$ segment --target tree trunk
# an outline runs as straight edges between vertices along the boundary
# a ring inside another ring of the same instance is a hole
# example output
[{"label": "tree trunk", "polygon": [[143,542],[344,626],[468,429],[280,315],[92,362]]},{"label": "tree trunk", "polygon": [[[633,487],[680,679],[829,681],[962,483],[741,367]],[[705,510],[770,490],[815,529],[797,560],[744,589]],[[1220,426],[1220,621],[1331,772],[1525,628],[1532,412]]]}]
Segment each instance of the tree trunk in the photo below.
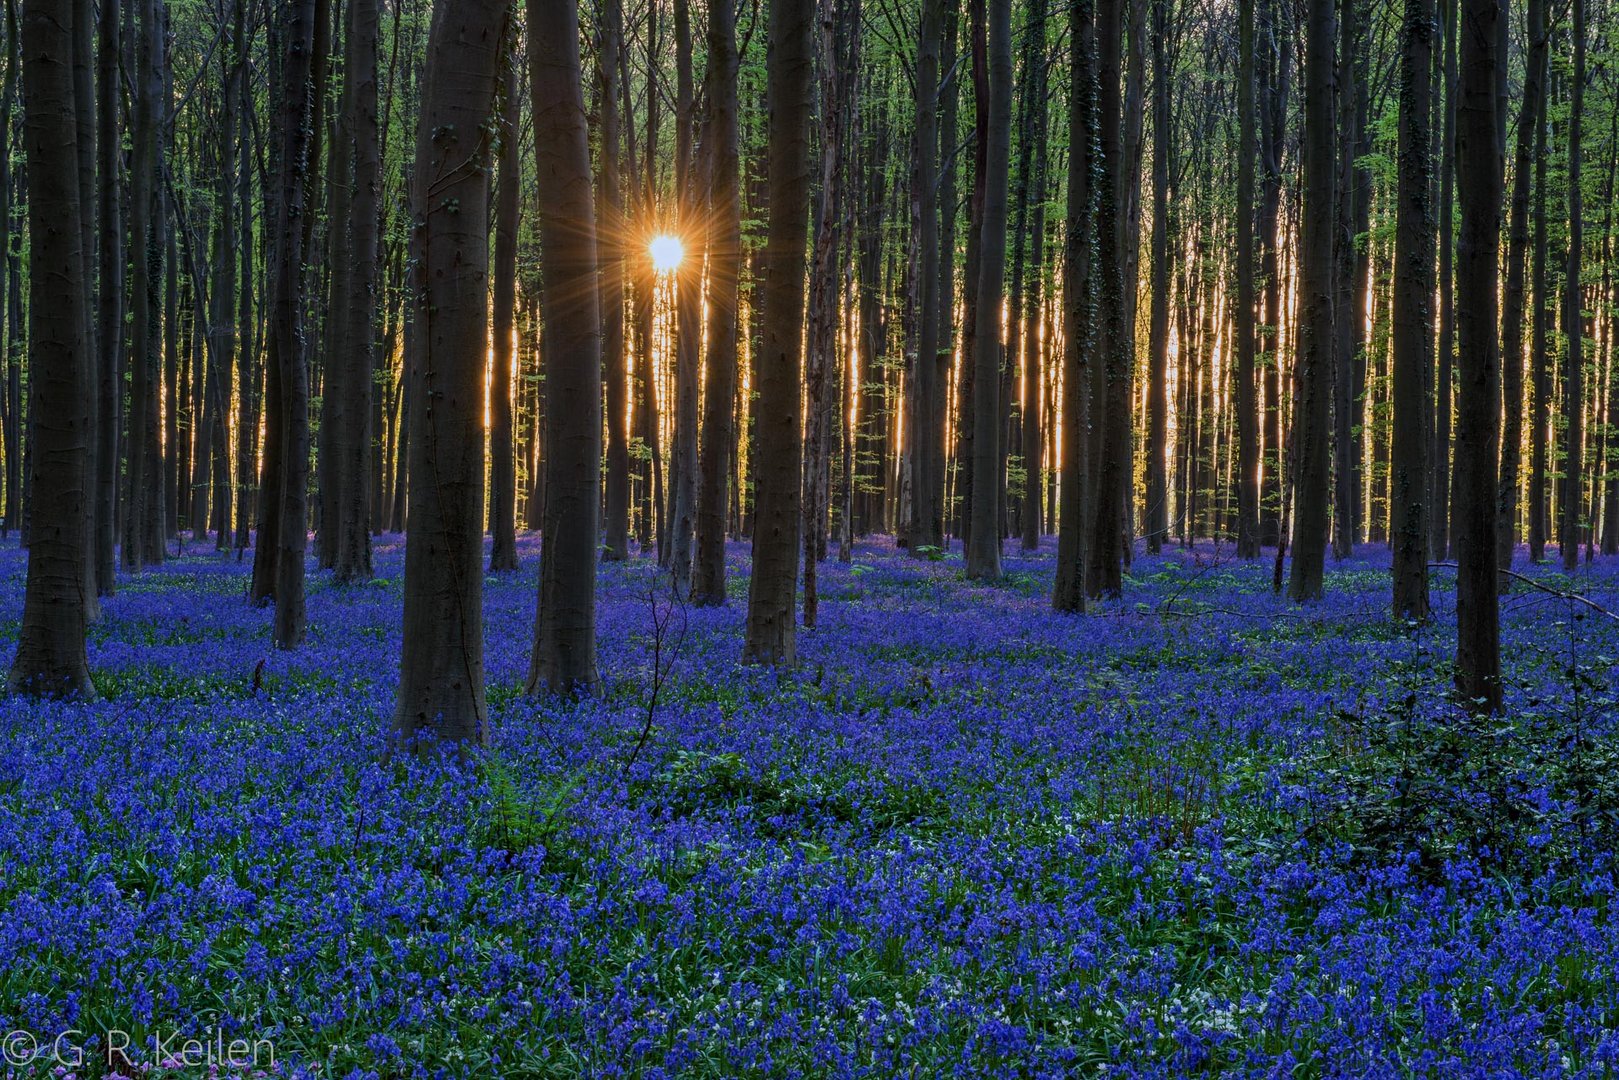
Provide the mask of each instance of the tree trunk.
[{"label": "tree trunk", "polygon": [[[1258,153],[1255,106],[1255,47],[1254,0],[1241,0],[1239,11],[1239,62],[1238,87],[1239,159],[1237,165],[1237,210],[1235,257],[1238,264],[1233,332],[1235,336],[1236,420],[1238,434],[1237,489],[1237,557],[1251,560],[1259,555],[1259,452],[1255,373],[1254,191],[1256,158]],[[1164,334],[1167,338],[1167,297],[1162,317]],[[1169,111],[1166,101],[1158,106],[1167,122]],[[1155,250],[1158,243],[1155,209]],[[1167,268],[1162,279],[1167,291]]]},{"label": "tree trunk", "polygon": [[1567,343],[1564,389],[1565,432],[1565,459],[1559,540],[1563,571],[1572,573],[1577,567],[1581,527],[1584,521],[1584,328],[1582,293],[1583,221],[1582,184],[1582,135],[1586,65],[1585,0],[1572,0],[1573,65],[1568,134],[1567,195],[1569,227],[1567,264],[1564,281],[1564,326]]},{"label": "tree trunk", "polygon": [[302,224],[306,206],[311,131],[309,90],[315,23],[314,0],[294,0],[283,10],[286,54],[276,134],[279,141],[278,190],[271,234],[275,242],[271,257],[268,351],[269,378],[279,385],[281,442],[280,487],[269,497],[278,504],[276,532],[266,535],[261,528],[261,541],[276,544],[274,585],[275,611],[273,636],[278,649],[293,649],[305,638],[304,554],[307,542],[308,428],[309,381],[302,329],[304,283]]},{"label": "tree trunk", "polygon": [[1549,348],[1549,299],[1547,213],[1548,194],[1547,173],[1549,111],[1544,101],[1538,113],[1535,138],[1534,225],[1532,263],[1531,386],[1530,433],[1530,475],[1527,531],[1531,562],[1539,564],[1544,558],[1544,550],[1550,531],[1548,500],[1549,494],[1548,473],[1551,384]]},{"label": "tree trunk", "polygon": [[411,746],[424,737],[486,745],[488,738],[483,659],[482,568],[485,370],[488,321],[488,134],[496,122],[501,60],[511,11],[506,0],[435,0],[429,40],[414,167],[413,213],[417,224],[417,341],[407,360],[411,427],[402,656],[396,727],[400,742]]},{"label": "tree trunk", "polygon": [[[98,353],[95,370],[98,399],[95,478],[96,526],[91,558],[96,569],[96,586],[102,596],[116,593],[116,526],[122,384],[121,370],[124,342],[124,312],[125,246],[123,237],[120,173],[123,134],[120,119],[120,75],[118,61],[122,49],[120,0],[101,0],[99,27],[97,130],[100,187],[97,195],[100,254]],[[81,191],[81,208],[87,210],[89,194]]]},{"label": "tree trunk", "polygon": [[708,326],[699,491],[696,527],[696,549],[691,596],[696,605],[723,605],[726,601],[725,539],[735,432],[733,412],[737,388],[739,275],[742,255],[738,99],[739,60],[735,38],[735,13],[731,4],[715,4],[710,9],[708,27],[708,62],[705,91],[709,109],[709,267]]},{"label": "tree trunk", "polygon": [[674,427],[672,443],[670,537],[667,558],[675,590],[683,597],[689,593],[694,541],[697,494],[699,385],[701,360],[703,255],[702,218],[698,205],[697,164],[693,150],[695,115],[689,0],[676,0],[674,7],[677,76],[676,173],[679,232],[686,252],[674,272],[676,318]]},{"label": "tree trunk", "polygon": [[576,5],[528,0],[528,30],[539,189],[548,193],[539,216],[544,288],[542,301],[546,338],[546,406],[548,418],[545,501],[536,636],[527,683],[528,693],[584,694],[597,690],[595,585],[601,476],[601,352],[597,278],[599,272],[588,134],[583,104]]},{"label": "tree trunk", "polygon": [[1342,0],[1339,50],[1337,217],[1335,243],[1335,312],[1333,359],[1333,509],[1332,546],[1335,559],[1351,557],[1356,539],[1357,469],[1354,432],[1359,427],[1356,367],[1362,363],[1359,317],[1353,305],[1355,295],[1357,198],[1356,162],[1359,140],[1357,125],[1357,78],[1359,35],[1357,24],[1357,0]]},{"label": "tree trunk", "polygon": [[1322,594],[1328,505],[1329,414],[1334,311],[1332,288],[1334,189],[1334,16],[1332,0],[1309,0],[1307,8],[1303,153],[1304,182],[1299,273],[1298,381],[1300,396],[1294,430],[1298,468],[1295,480],[1293,554],[1287,595],[1296,602],[1317,598]]},{"label": "tree trunk", "polygon": [[1087,494],[1088,394],[1091,353],[1092,287],[1090,265],[1094,237],[1092,180],[1095,167],[1095,29],[1092,0],[1076,0],[1070,8],[1069,30],[1071,73],[1069,104],[1070,147],[1064,256],[1062,405],[1057,563],[1053,588],[1053,606],[1056,611],[1082,613],[1087,605],[1084,585]]},{"label": "tree trunk", "polygon": [[72,58],[75,21],[89,19],[89,5],[83,0],[26,0],[21,21],[24,97],[24,122],[30,253],[29,331],[34,452],[30,460],[34,494],[24,606],[16,656],[8,678],[12,690],[43,696],[93,696],[85,645],[86,616],[83,595],[86,580],[89,455],[88,429],[94,417],[88,314],[85,305],[76,103]]},{"label": "tree trunk", "polygon": [[1455,0],[1441,0],[1440,16],[1444,34],[1442,87],[1444,100],[1436,102],[1443,110],[1439,164],[1439,187],[1438,362],[1434,379],[1428,467],[1429,475],[1426,504],[1429,530],[1428,555],[1437,562],[1448,557],[1450,545],[1450,464],[1455,345],[1454,224],[1457,32]]},{"label": "tree trunk", "polygon": [[622,235],[624,224],[624,201],[620,159],[619,78],[622,49],[622,0],[606,0],[601,5],[600,61],[596,66],[601,114],[602,165],[598,178],[596,206],[600,221],[597,238],[602,270],[599,287],[603,336],[603,358],[607,419],[607,435],[603,561],[623,561],[628,556],[630,463],[627,413],[630,391],[625,344],[624,303],[625,264]]},{"label": "tree trunk", "polygon": [[947,383],[950,357],[940,346],[940,320],[949,316],[941,310],[938,298],[940,279],[939,203],[939,124],[940,54],[945,14],[943,0],[923,0],[917,53],[916,132],[917,266],[912,285],[916,294],[917,346],[913,365],[908,428],[911,493],[911,512],[906,529],[910,556],[920,558],[937,553],[943,546],[943,509],[938,500],[942,486],[934,471],[942,471],[940,408]]},{"label": "tree trunk", "polygon": [[1281,335],[1283,292],[1280,265],[1280,212],[1282,197],[1282,162],[1285,143],[1289,77],[1293,67],[1291,40],[1286,34],[1288,22],[1275,0],[1259,0],[1261,41],[1265,47],[1264,63],[1258,64],[1261,136],[1261,185],[1259,235],[1264,316],[1260,324],[1262,377],[1265,403],[1262,418],[1262,466],[1259,539],[1262,546],[1280,546],[1285,450],[1282,432],[1282,366]]},{"label": "tree trunk", "polygon": [[162,263],[155,216],[161,149],[158,114],[161,92],[159,60],[153,55],[161,49],[156,0],[139,0],[140,23],[136,79],[134,83],[132,148],[130,156],[130,231],[132,240],[130,393],[127,473],[128,489],[122,552],[124,569],[134,573],[163,559],[161,536],[153,533],[161,530],[161,504],[152,499],[154,488],[161,496],[161,458],[158,403],[160,354],[155,325],[159,319],[152,307]]},{"label": "tree trunk", "polygon": [[1498,563],[1502,569],[1511,569],[1516,541],[1523,431],[1524,376],[1525,264],[1529,241],[1529,214],[1531,183],[1534,172],[1535,137],[1544,103],[1549,36],[1546,25],[1546,0],[1529,0],[1527,11],[1528,42],[1527,65],[1518,122],[1503,300],[1502,371],[1504,401],[1501,468],[1498,492]]},{"label": "tree trunk", "polygon": [[490,572],[512,571],[518,568],[516,545],[516,481],[513,427],[513,374],[516,363],[515,315],[521,173],[519,146],[519,87],[515,34],[507,44],[512,53],[506,66],[498,180],[496,188],[493,298],[493,360],[489,396],[490,431],[490,504],[489,527],[492,537]]},{"label": "tree trunk", "polygon": [[1498,453],[1499,385],[1497,323],[1498,254],[1502,188],[1502,152],[1496,115],[1497,64],[1506,62],[1497,52],[1497,20],[1504,17],[1499,0],[1461,0],[1460,60],[1456,133],[1461,218],[1457,250],[1457,290],[1469,300],[1460,308],[1455,484],[1458,636],[1455,680],[1461,698],[1479,711],[1496,712],[1501,707],[1495,496]]},{"label": "tree trunk", "polygon": [[1431,300],[1433,293],[1434,224],[1428,200],[1432,177],[1430,117],[1432,113],[1433,0],[1406,0],[1400,66],[1398,193],[1394,272],[1393,307],[1393,443],[1391,461],[1390,535],[1393,552],[1393,612],[1396,619],[1426,620],[1429,614],[1427,500],[1427,416],[1424,375],[1432,357],[1433,335]]},{"label": "tree trunk", "polygon": [[814,0],[771,0],[769,19],[768,99],[771,105],[768,123],[769,168],[761,347],[756,359],[758,426],[753,562],[744,657],[771,666],[791,666],[796,660],[795,594],[801,503],[800,384],[806,243],[808,239],[809,123],[812,107]]},{"label": "tree trunk", "polygon": [[988,41],[987,60],[989,99],[982,224],[979,249],[974,346],[970,361],[974,368],[973,413],[971,521],[966,554],[966,575],[973,580],[993,582],[1000,577],[1001,531],[999,518],[1001,321],[1006,257],[1012,85],[1011,0],[990,0],[988,14]]},{"label": "tree trunk", "polygon": [[353,183],[348,219],[350,272],[345,353],[331,360],[347,369],[342,382],[345,424],[334,440],[338,482],[335,579],[341,583],[369,581],[372,576],[371,517],[373,434],[373,368],[375,364],[377,299],[379,294],[378,237],[382,172],[378,110],[377,51],[379,13],[377,0],[351,0],[345,76],[351,90],[346,134],[352,139]]},{"label": "tree trunk", "polygon": [[101,613],[98,571],[95,556],[98,510],[96,501],[99,434],[98,325],[95,318],[96,244],[96,216],[92,209],[93,192],[96,188],[97,157],[94,42],[95,30],[89,4],[74,1],[72,36],[78,194],[81,259],[80,285],[83,298],[85,377],[90,380],[86,403],[90,420],[83,434],[87,445],[83,496],[85,541],[81,598],[87,622],[99,621]]},{"label": "tree trunk", "polygon": [[1122,590],[1122,565],[1124,560],[1125,502],[1130,492],[1130,386],[1133,363],[1133,327],[1127,327],[1124,291],[1126,224],[1124,191],[1127,177],[1121,85],[1123,11],[1119,0],[1100,0],[1097,11],[1098,126],[1101,169],[1096,192],[1097,268],[1100,371],[1092,369],[1092,445],[1099,458],[1091,469],[1097,485],[1092,495],[1093,512],[1088,550],[1087,591],[1091,597],[1118,596]]},{"label": "tree trunk", "polygon": [[1047,12],[1045,0],[1037,0],[1030,18],[1034,80],[1031,136],[1035,150],[1029,247],[1033,269],[1021,315],[1024,397],[1021,405],[1024,481],[1020,494],[1022,523],[1022,551],[1036,551],[1043,531],[1042,496],[1045,433],[1041,424],[1046,366],[1044,360],[1042,325],[1042,303],[1046,246],[1046,198],[1048,185],[1049,65],[1047,57]]}]

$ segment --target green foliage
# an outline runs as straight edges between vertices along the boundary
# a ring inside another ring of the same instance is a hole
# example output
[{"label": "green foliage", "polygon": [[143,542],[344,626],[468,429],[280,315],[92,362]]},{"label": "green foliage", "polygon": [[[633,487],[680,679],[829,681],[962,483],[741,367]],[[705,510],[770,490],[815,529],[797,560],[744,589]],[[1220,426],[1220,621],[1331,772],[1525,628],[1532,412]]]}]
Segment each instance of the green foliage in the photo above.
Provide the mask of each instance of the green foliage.
[{"label": "green foliage", "polygon": [[567,808],[581,781],[578,775],[559,779],[536,790],[524,787],[510,766],[499,756],[491,754],[480,759],[479,768],[489,795],[487,805],[475,808],[475,829],[485,845],[513,856],[549,844],[564,822]]}]

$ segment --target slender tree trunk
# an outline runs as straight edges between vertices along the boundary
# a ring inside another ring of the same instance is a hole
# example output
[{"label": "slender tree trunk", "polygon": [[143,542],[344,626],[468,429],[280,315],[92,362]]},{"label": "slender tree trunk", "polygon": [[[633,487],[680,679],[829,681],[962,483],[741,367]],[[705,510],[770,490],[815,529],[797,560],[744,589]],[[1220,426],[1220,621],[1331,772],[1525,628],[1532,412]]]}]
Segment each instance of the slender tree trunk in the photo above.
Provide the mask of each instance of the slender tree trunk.
[{"label": "slender tree trunk", "polygon": [[516,545],[516,481],[513,428],[513,374],[516,363],[515,317],[521,175],[519,145],[519,83],[517,75],[516,37],[512,34],[509,46],[513,53],[506,66],[498,183],[496,187],[493,299],[493,367],[490,385],[490,531],[493,537],[490,572],[512,571],[518,568]]},{"label": "slender tree trunk", "polygon": [[[120,189],[123,132],[120,120],[119,57],[122,49],[120,0],[101,0],[99,26],[97,130],[100,187],[97,195],[100,255],[98,350],[95,372],[98,399],[95,479],[96,525],[91,558],[96,569],[96,587],[101,596],[112,596],[116,590],[116,527],[123,346],[125,256]],[[81,191],[81,208],[87,210],[89,194]]]},{"label": "slender tree trunk", "polygon": [[[250,45],[246,31],[246,0],[240,0],[236,7],[235,29],[238,48],[237,66],[238,98],[242,106],[238,144],[237,203],[239,229],[238,264],[237,328],[239,337],[237,383],[238,392],[236,466],[236,501],[235,544],[239,560],[249,544],[256,510],[262,505],[260,494],[254,491],[255,456],[258,451],[257,424],[258,378],[257,349],[258,337],[254,323],[253,272],[255,262],[252,220],[252,170],[250,122],[254,104],[246,85]],[[258,580],[258,559],[255,551],[253,579]],[[253,598],[262,599],[255,588]]]},{"label": "slender tree trunk", "polygon": [[[1169,40],[1172,0],[1154,0],[1152,21],[1153,85],[1153,146],[1152,169],[1153,201],[1149,274],[1151,295],[1149,321],[1146,453],[1146,512],[1143,524],[1149,554],[1159,554],[1169,529],[1168,426],[1168,386],[1170,330],[1170,220],[1172,195],[1170,185],[1174,144]],[[1239,116],[1243,132],[1250,134],[1252,106],[1252,0],[1244,0],[1244,8],[1238,14],[1247,66],[1239,74]],[[1239,146],[1238,226],[1239,264],[1251,263],[1240,254],[1245,229],[1251,230],[1252,210],[1243,210],[1243,165],[1248,164],[1248,197],[1251,204],[1252,169],[1250,159],[1254,154],[1250,138]],[[1240,94],[1242,87],[1249,87],[1246,107]],[[1239,382],[1238,409],[1243,408]]]},{"label": "slender tree trunk", "polygon": [[153,297],[156,291],[155,277],[162,267],[154,214],[160,154],[158,110],[161,86],[155,53],[159,48],[156,0],[138,0],[140,35],[132,106],[133,118],[129,207],[133,273],[131,279],[131,357],[127,479],[128,484],[122,554],[124,569],[137,573],[150,562],[162,560],[162,543],[154,554],[149,542],[154,518],[160,519],[161,507],[152,505],[152,476],[160,474],[161,462],[151,451],[160,436],[154,429],[157,407],[159,354],[154,332]]},{"label": "slender tree trunk", "polygon": [[1335,309],[1339,314],[1334,323],[1333,373],[1333,513],[1332,546],[1335,559],[1350,558],[1354,549],[1357,489],[1354,433],[1357,427],[1356,368],[1361,362],[1359,320],[1353,304],[1355,294],[1357,197],[1356,159],[1359,142],[1357,127],[1357,77],[1359,38],[1356,0],[1341,0],[1341,10],[1337,114],[1339,131],[1335,265]]},{"label": "slender tree trunk", "polygon": [[345,78],[351,93],[346,131],[352,141],[353,185],[348,217],[350,273],[346,310],[345,353],[332,361],[347,369],[342,380],[344,427],[334,438],[339,494],[337,502],[335,579],[340,582],[363,582],[372,578],[371,525],[373,431],[373,369],[375,365],[377,300],[379,292],[378,237],[382,175],[378,105],[378,0],[351,0]]},{"label": "slender tree trunk", "polygon": [[1524,374],[1525,265],[1529,242],[1529,215],[1531,184],[1534,173],[1535,137],[1544,103],[1549,37],[1546,25],[1546,0],[1529,0],[1527,8],[1528,56],[1518,121],[1503,302],[1502,369],[1504,410],[1498,504],[1498,563],[1504,570],[1512,567],[1516,538],[1523,432]]},{"label": "slender tree trunk", "polygon": [[[434,0],[414,166],[413,214],[417,224],[417,342],[407,357],[412,428],[404,586],[403,647],[396,725],[399,741],[408,746],[425,737],[483,745],[489,741],[483,658],[482,555],[484,471],[484,384],[488,322],[488,169],[501,82],[500,63],[511,14],[507,0]],[[574,47],[576,31],[561,40],[542,27],[530,27],[537,46]]]},{"label": "slender tree trunk", "polygon": [[1280,214],[1282,191],[1282,167],[1290,73],[1293,66],[1291,40],[1286,33],[1288,22],[1274,0],[1260,0],[1259,37],[1264,47],[1264,62],[1258,65],[1261,135],[1261,185],[1259,235],[1264,316],[1260,325],[1263,392],[1260,539],[1261,546],[1280,546],[1285,450],[1282,432],[1282,276],[1280,268]]},{"label": "slender tree trunk", "polygon": [[1549,348],[1549,306],[1547,207],[1548,110],[1544,100],[1538,112],[1535,139],[1534,225],[1532,263],[1532,314],[1530,352],[1531,357],[1530,470],[1528,519],[1528,539],[1531,561],[1537,564],[1544,560],[1544,550],[1550,531],[1548,500],[1549,492],[1548,473],[1551,384]]},{"label": "slender tree trunk", "polygon": [[1335,166],[1333,109],[1335,76],[1333,55],[1334,23],[1332,0],[1308,0],[1306,38],[1303,164],[1304,180],[1299,277],[1300,310],[1297,355],[1300,401],[1294,427],[1298,468],[1296,475],[1293,556],[1287,594],[1294,601],[1312,600],[1322,594],[1328,506],[1329,409],[1334,310],[1332,287],[1333,224]]},{"label": "slender tree trunk", "polygon": [[99,621],[101,615],[95,547],[98,515],[96,502],[100,403],[97,369],[99,327],[95,318],[96,246],[96,216],[91,207],[96,186],[97,156],[94,41],[95,29],[89,3],[75,0],[72,32],[78,201],[81,255],[80,285],[83,296],[85,375],[90,381],[86,402],[90,421],[83,434],[86,440],[86,471],[84,483],[84,579],[81,596],[87,622]]},{"label": "slender tree trunk", "polygon": [[969,579],[994,582],[1000,577],[1001,531],[999,518],[1001,321],[1006,257],[1012,85],[1011,0],[990,0],[988,15],[988,139],[985,161],[985,196],[979,253],[976,328],[972,363],[974,367],[971,525],[967,548],[966,571]]},{"label": "slender tree trunk", "polygon": [[765,248],[761,347],[756,360],[758,403],[756,503],[745,659],[770,666],[791,666],[796,660],[795,591],[801,506],[800,377],[803,355],[801,328],[803,323],[805,252],[808,239],[809,121],[812,111],[814,0],[772,0],[769,16],[769,122],[768,230]]},{"label": "slender tree trunk", "polygon": [[1032,272],[1021,314],[1022,339],[1021,356],[1024,394],[1021,409],[1024,479],[1020,494],[1023,552],[1037,551],[1043,528],[1041,497],[1044,454],[1044,433],[1041,422],[1045,369],[1041,329],[1046,235],[1045,205],[1048,182],[1048,106],[1047,13],[1045,0],[1037,0],[1031,14],[1028,32],[1031,38],[1032,77],[1034,81],[1030,137],[1035,147],[1029,248],[1032,259]]},{"label": "slender tree trunk", "polygon": [[[345,74],[330,145],[326,190],[326,270],[329,281],[322,333],[320,426],[316,443],[317,462],[316,489],[317,563],[323,570],[336,568],[340,510],[348,479],[339,444],[347,440],[347,430],[354,420],[349,414],[350,382],[353,377],[350,308],[354,294],[354,276],[359,253],[351,251],[351,219],[353,204],[354,107],[355,79]],[[320,189],[320,176],[312,176],[306,186],[311,195]],[[317,32],[316,49],[331,40],[326,32]],[[316,108],[315,122],[319,124],[322,109]],[[303,236],[312,238],[313,230],[304,229]],[[317,65],[324,66],[324,57],[317,59]],[[311,152],[318,155],[318,147],[311,146]]]},{"label": "slender tree trunk", "polygon": [[1086,539],[1088,418],[1087,397],[1092,349],[1092,285],[1090,267],[1094,239],[1092,182],[1095,169],[1096,49],[1092,0],[1076,0],[1070,7],[1069,29],[1071,73],[1069,100],[1070,147],[1064,264],[1062,409],[1057,564],[1052,592],[1055,611],[1081,613],[1085,610],[1085,543]]},{"label": "slender tree trunk", "polygon": [[[1259,455],[1255,368],[1254,194],[1257,141],[1255,102],[1255,37],[1254,0],[1241,0],[1238,13],[1240,50],[1238,84],[1239,159],[1237,165],[1237,235],[1236,239],[1237,279],[1233,329],[1236,339],[1236,420],[1238,433],[1237,492],[1237,557],[1251,560],[1259,556]],[[1164,331],[1167,338],[1167,299],[1163,313]],[[1162,285],[1167,291],[1168,277],[1166,269]],[[1168,108],[1166,103],[1160,106],[1167,120]],[[1345,0],[1346,8],[1355,0]]]},{"label": "slender tree trunk", "polygon": [[1504,17],[1499,0],[1461,0],[1460,59],[1456,132],[1461,220],[1458,242],[1458,290],[1468,301],[1459,311],[1459,386],[1456,421],[1456,533],[1458,638],[1455,681],[1461,698],[1483,712],[1497,712],[1501,705],[1495,499],[1498,456],[1499,384],[1497,321],[1498,255],[1502,192],[1502,151],[1497,120],[1497,64],[1506,62],[1498,53],[1497,20]]},{"label": "slender tree trunk", "polygon": [[803,625],[814,628],[818,608],[817,563],[824,555],[829,505],[829,468],[834,410],[838,297],[837,258],[840,242],[841,147],[844,140],[838,24],[842,13],[834,0],[823,0],[827,16],[822,20],[818,64],[821,73],[820,94],[820,184],[814,202],[817,211],[810,270],[805,363],[805,424],[803,472]]},{"label": "slender tree trunk", "polygon": [[21,22],[24,96],[24,120],[30,253],[29,339],[34,447],[29,555],[22,620],[9,684],[13,690],[40,696],[93,696],[85,645],[89,479],[94,392],[88,313],[85,307],[82,214],[79,185],[78,130],[73,63],[75,22],[89,19],[89,4],[83,0],[25,0]]},{"label": "slender tree trunk", "polygon": [[916,122],[917,269],[912,284],[917,296],[917,349],[912,371],[908,433],[911,477],[911,513],[907,528],[910,556],[920,558],[938,552],[943,546],[943,509],[939,501],[941,485],[933,473],[941,468],[943,433],[939,424],[940,405],[948,382],[949,354],[940,348],[940,320],[948,317],[937,300],[940,282],[939,204],[939,123],[940,52],[944,17],[944,0],[923,0],[917,53]]},{"label": "slender tree trunk", "polygon": [[677,75],[676,174],[679,230],[686,252],[674,272],[676,318],[674,430],[672,443],[669,563],[675,590],[684,597],[689,593],[695,531],[697,494],[698,438],[702,319],[703,245],[701,240],[702,216],[699,209],[697,164],[693,148],[695,113],[689,0],[674,0]]},{"label": "slender tree trunk", "polygon": [[583,104],[576,5],[528,0],[528,25],[539,188],[549,193],[539,216],[544,285],[542,300],[546,336],[546,394],[549,425],[544,518],[536,635],[527,684],[528,693],[586,694],[597,689],[595,587],[601,476],[601,373],[600,318],[596,283],[599,272],[589,144]]},{"label": "slender tree trunk", "polygon": [[[3,430],[5,469],[5,514],[0,526],[0,536],[9,536],[10,530],[21,525],[23,469],[21,370],[23,362],[24,337],[21,314],[23,285],[18,245],[7,240],[4,256],[0,258],[0,302],[5,334],[4,419]],[[12,125],[8,119],[14,115],[21,65],[20,34],[16,0],[7,0],[5,7],[6,31],[6,69],[0,97],[0,115],[9,121],[0,124],[0,219],[9,231],[18,229],[15,193],[18,186],[12,170]]]},{"label": "slender tree trunk", "polygon": [[1438,356],[1433,385],[1428,464],[1427,516],[1429,533],[1428,554],[1437,561],[1448,557],[1450,545],[1450,465],[1455,346],[1454,217],[1456,168],[1455,153],[1457,34],[1455,0],[1441,0],[1440,17],[1444,35],[1442,78],[1443,99],[1436,102],[1443,114],[1440,138],[1438,185],[1439,189]]},{"label": "slender tree trunk", "polygon": [[603,358],[607,415],[607,438],[603,561],[623,561],[628,556],[630,462],[627,412],[630,393],[625,346],[624,302],[625,262],[621,233],[624,227],[624,203],[620,156],[619,79],[622,45],[622,0],[606,0],[601,4],[600,61],[596,66],[601,114],[602,165],[598,177],[596,207],[600,218],[597,239],[602,268],[599,290],[603,331]]},{"label": "slender tree trunk", "polygon": [[1100,371],[1093,371],[1091,414],[1094,447],[1099,457],[1092,470],[1097,486],[1092,494],[1093,512],[1088,550],[1087,590],[1094,598],[1121,594],[1125,541],[1125,501],[1129,497],[1130,393],[1134,329],[1127,326],[1124,286],[1127,217],[1124,212],[1126,177],[1121,82],[1123,13],[1120,0],[1100,0],[1097,10],[1100,169],[1096,193],[1097,261]]},{"label": "slender tree trunk", "polygon": [[269,380],[280,386],[280,489],[271,491],[268,501],[278,504],[275,533],[261,532],[261,542],[276,545],[274,583],[275,611],[273,637],[278,648],[293,649],[305,638],[304,555],[307,539],[308,431],[309,382],[302,327],[304,283],[303,238],[311,132],[309,91],[315,24],[314,0],[295,0],[284,9],[285,55],[281,101],[276,126],[278,145],[277,195],[271,233],[272,238],[268,351]]},{"label": "slender tree trunk", "polygon": [[737,390],[739,277],[742,255],[738,99],[738,62],[734,6],[718,3],[710,8],[708,27],[708,63],[705,92],[709,108],[709,279],[706,378],[703,389],[703,421],[692,599],[698,605],[723,605],[726,601],[725,540],[735,433],[733,410]]},{"label": "slender tree trunk", "polygon": [[1427,415],[1423,377],[1432,357],[1433,329],[1432,316],[1434,229],[1428,198],[1432,175],[1430,126],[1434,21],[1434,0],[1406,0],[1400,68],[1398,194],[1393,297],[1393,442],[1391,465],[1390,535],[1393,549],[1393,612],[1396,619],[1426,620],[1429,614],[1427,500]]},{"label": "slender tree trunk", "polygon": [[1585,395],[1584,390],[1584,327],[1581,277],[1583,252],[1582,149],[1586,57],[1585,0],[1572,0],[1573,65],[1568,134],[1567,194],[1569,226],[1568,253],[1564,284],[1564,307],[1563,320],[1567,344],[1564,384],[1565,438],[1564,472],[1559,539],[1561,563],[1566,573],[1576,570],[1582,525],[1585,519],[1584,486]]}]

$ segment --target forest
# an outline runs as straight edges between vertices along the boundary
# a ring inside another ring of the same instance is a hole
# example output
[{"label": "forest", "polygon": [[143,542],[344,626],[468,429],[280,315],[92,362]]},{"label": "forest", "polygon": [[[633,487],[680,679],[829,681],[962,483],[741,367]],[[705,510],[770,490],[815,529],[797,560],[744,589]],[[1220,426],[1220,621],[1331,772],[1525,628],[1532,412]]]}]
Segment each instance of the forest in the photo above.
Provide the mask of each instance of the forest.
[{"label": "forest", "polygon": [[12,659],[0,700],[0,1072],[6,1080],[808,1077],[1613,1077],[1619,1056],[1619,3],[1589,0],[0,0],[0,651]]}]

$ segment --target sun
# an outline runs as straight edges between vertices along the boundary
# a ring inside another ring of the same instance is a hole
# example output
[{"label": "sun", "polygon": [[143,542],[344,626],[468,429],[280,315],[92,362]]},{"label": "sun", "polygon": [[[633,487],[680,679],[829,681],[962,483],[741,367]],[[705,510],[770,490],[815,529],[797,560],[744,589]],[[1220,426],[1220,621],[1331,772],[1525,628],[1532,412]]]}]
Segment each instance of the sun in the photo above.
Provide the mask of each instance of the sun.
[{"label": "sun", "polygon": [[668,235],[659,235],[650,240],[649,253],[655,270],[660,273],[670,273],[677,269],[683,258],[684,253],[682,244],[678,238]]}]

